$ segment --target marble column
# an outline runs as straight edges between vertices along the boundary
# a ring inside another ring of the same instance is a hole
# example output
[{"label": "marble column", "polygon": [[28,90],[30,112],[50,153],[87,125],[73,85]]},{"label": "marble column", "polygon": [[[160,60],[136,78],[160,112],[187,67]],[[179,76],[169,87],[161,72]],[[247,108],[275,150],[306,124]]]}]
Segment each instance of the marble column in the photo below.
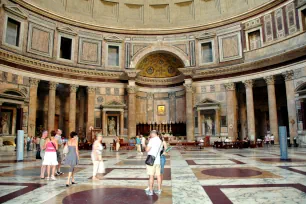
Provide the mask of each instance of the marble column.
[{"label": "marble column", "polygon": [[84,133],[84,121],[85,105],[85,98],[84,94],[83,89],[80,89],[79,92],[79,98],[80,102],[79,113],[78,119],[79,125],[78,124],[79,130],[80,132],[81,130],[82,136],[83,137],[84,137],[86,133],[85,131]]},{"label": "marble column", "polygon": [[37,103],[37,91],[38,85],[40,80],[34,78],[30,78],[30,82],[29,101],[29,108],[28,125],[28,135],[31,136],[35,136],[36,125],[36,121]]},{"label": "marble column", "polygon": [[154,115],[153,111],[154,103],[153,97],[154,99],[154,94],[152,93],[147,93],[147,112],[148,110],[147,115],[147,120],[151,122],[151,124],[154,120],[154,116],[153,113]]},{"label": "marble column", "polygon": [[197,111],[198,115],[198,130],[199,136],[200,136],[204,135],[202,133],[202,124],[201,115],[201,111],[199,110]]},{"label": "marble column", "polygon": [[253,80],[247,80],[243,82],[245,86],[246,90],[246,96],[247,114],[248,134],[249,139],[252,141],[256,141],[255,124],[254,104],[253,95]]},{"label": "marble column", "polygon": [[136,135],[136,97],[137,87],[134,85],[130,85],[127,87],[128,93],[128,138],[135,137]]},{"label": "marble column", "polygon": [[288,117],[289,125],[289,132],[291,140],[291,143],[293,143],[293,139],[297,136],[297,116],[296,112],[295,95],[295,91],[293,79],[294,73],[291,69],[291,71],[289,71],[282,73],[285,79],[286,90],[287,102]]},{"label": "marble column", "polygon": [[247,135],[247,116],[245,100],[244,94],[243,92],[239,92],[239,105],[240,105],[239,109],[239,113],[241,128],[241,134],[239,139],[241,140],[245,138]]},{"label": "marble column", "polygon": [[236,140],[237,136],[237,109],[236,111],[237,103],[236,94],[235,83],[228,83],[226,84],[225,85],[226,90],[227,106],[227,120],[228,132],[228,136],[232,141]]},{"label": "marble column", "polygon": [[69,133],[73,131],[77,131],[76,128],[76,93],[78,86],[76,85],[70,85],[70,96],[69,113]]},{"label": "marble column", "polygon": [[171,92],[170,94],[169,92],[169,106],[170,108],[169,121],[175,122],[176,120],[176,94],[175,92]]},{"label": "marble column", "polygon": [[106,112],[104,109],[102,112],[102,131],[104,136],[107,136],[107,121]]},{"label": "marble column", "polygon": [[56,88],[58,83],[54,82],[49,82],[49,90],[48,113],[48,128],[49,134],[53,129],[54,131],[55,114],[55,108],[56,92]]},{"label": "marble column", "polygon": [[120,114],[120,136],[123,136],[124,134],[124,111],[121,111]]},{"label": "marble column", "polygon": [[96,91],[95,87],[87,87],[87,91],[88,95],[87,100],[87,124],[86,133],[87,131],[86,137],[88,141],[92,141],[92,133],[90,129],[90,127],[94,128],[94,117],[95,103]]},{"label": "marble column", "polygon": [[185,85],[186,95],[186,127],[187,137],[187,141],[190,142],[195,140],[194,135],[194,118],[193,101],[193,92],[192,81],[186,81],[185,79],[184,87]]},{"label": "marble column", "polygon": [[215,109],[215,136],[220,136],[221,129],[220,118],[220,109]]},{"label": "marble column", "polygon": [[277,108],[275,90],[275,85],[274,76],[268,76],[264,78],[267,84],[268,97],[269,115],[270,131],[274,136],[275,144],[278,144],[279,142],[278,129],[278,125]]},{"label": "marble column", "polygon": [[23,107],[22,105],[18,105],[17,108],[17,116],[19,116],[19,118],[17,117],[16,119],[19,121],[16,121],[18,125],[17,128],[17,130],[23,130]]}]

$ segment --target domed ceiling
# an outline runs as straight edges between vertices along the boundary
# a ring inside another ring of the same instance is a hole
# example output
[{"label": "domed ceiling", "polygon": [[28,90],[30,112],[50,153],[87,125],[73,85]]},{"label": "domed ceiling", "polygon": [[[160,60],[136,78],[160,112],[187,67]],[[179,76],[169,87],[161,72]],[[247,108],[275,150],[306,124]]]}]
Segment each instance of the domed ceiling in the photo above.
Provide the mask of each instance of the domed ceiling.
[{"label": "domed ceiling", "polygon": [[138,64],[136,68],[141,70],[139,74],[141,76],[152,78],[165,78],[172,77],[176,76],[180,74],[177,68],[181,68],[185,67],[181,60],[170,54],[164,53],[155,53],[146,57]]}]

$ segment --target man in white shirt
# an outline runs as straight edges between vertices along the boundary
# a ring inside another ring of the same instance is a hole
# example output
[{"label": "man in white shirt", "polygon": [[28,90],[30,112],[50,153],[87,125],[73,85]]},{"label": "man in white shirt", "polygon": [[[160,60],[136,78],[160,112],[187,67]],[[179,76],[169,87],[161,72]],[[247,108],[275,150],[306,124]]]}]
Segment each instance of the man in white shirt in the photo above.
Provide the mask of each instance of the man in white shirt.
[{"label": "man in white shirt", "polygon": [[145,151],[146,143],[146,139],[143,135],[139,135],[141,136],[141,151],[144,152]]},{"label": "man in white shirt", "polygon": [[54,174],[58,176],[64,174],[64,173],[60,171],[60,169],[62,161],[61,153],[62,151],[62,144],[63,144],[61,136],[62,134],[62,132],[59,128],[56,133],[55,138],[57,141],[58,145],[58,149],[56,150],[57,154],[57,162],[58,160],[57,172]]},{"label": "man in white shirt", "polygon": [[156,175],[158,184],[158,190],[154,192],[157,194],[160,194],[161,192],[161,178],[160,174],[161,170],[160,161],[160,154],[162,147],[162,142],[158,136],[156,130],[152,130],[150,133],[150,139],[148,144],[146,148],[146,152],[148,152],[148,155],[151,155],[155,157],[155,160],[153,166],[151,166],[147,165],[147,173],[149,176],[149,189],[150,190],[146,191],[147,195],[153,195],[154,176]]}]

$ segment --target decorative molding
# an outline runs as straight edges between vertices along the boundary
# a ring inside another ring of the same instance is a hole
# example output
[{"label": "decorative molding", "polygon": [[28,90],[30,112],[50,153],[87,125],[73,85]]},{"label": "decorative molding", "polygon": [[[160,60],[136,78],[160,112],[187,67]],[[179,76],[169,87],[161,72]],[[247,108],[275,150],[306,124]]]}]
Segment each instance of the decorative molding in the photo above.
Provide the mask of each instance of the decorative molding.
[{"label": "decorative molding", "polygon": [[255,18],[257,19],[253,19],[249,21],[244,24],[244,30],[248,30],[261,26],[261,23],[260,18]]},{"label": "decorative molding", "polygon": [[111,36],[104,37],[104,40],[108,42],[112,42],[121,43],[124,41],[123,39],[116,35],[109,35]]},{"label": "decorative molding", "polygon": [[69,27],[57,27],[57,29],[59,32],[74,36],[78,35],[77,34],[77,32],[76,31]]},{"label": "decorative molding", "polygon": [[74,84],[71,84],[70,87],[70,93],[76,93],[77,90],[79,86]]},{"label": "decorative molding", "polygon": [[228,91],[235,91],[235,83],[233,82],[228,83],[224,84],[225,89]]},{"label": "decorative molding", "polygon": [[27,19],[28,17],[28,15],[24,12],[23,11],[20,7],[21,6],[16,5],[12,6],[4,4],[3,5],[4,10],[10,13],[23,19]]},{"label": "decorative molding", "polygon": [[205,33],[201,33],[198,37],[195,38],[199,40],[208,39],[214,38],[216,35],[215,33],[209,32],[203,32]]},{"label": "decorative molding", "polygon": [[87,89],[88,94],[95,94],[96,92],[96,87],[88,86]]},{"label": "decorative molding", "polygon": [[136,78],[137,74],[142,70],[131,69],[127,69],[129,70],[125,70],[125,72],[129,79],[133,79]]},{"label": "decorative molding", "polygon": [[245,88],[252,88],[254,83],[254,81],[252,80],[245,80],[246,81],[243,81],[244,86],[245,84]]},{"label": "decorative molding", "polygon": [[140,76],[137,76],[136,81],[136,82],[141,84],[156,85],[156,84],[161,85],[166,85],[177,84],[183,82],[185,77],[181,73],[181,75],[169,78],[152,78]]},{"label": "decorative molding", "polygon": [[29,83],[30,81],[30,87],[38,87],[38,85],[40,81],[39,79],[34,78],[30,78]]},{"label": "decorative molding", "polygon": [[266,80],[267,85],[274,85],[275,83],[275,79],[274,75],[270,75],[272,76],[268,76],[264,77],[265,82]]},{"label": "decorative molding", "polygon": [[178,69],[184,76],[188,76],[192,77],[195,73],[195,69],[191,67],[187,68],[178,68]]},{"label": "decorative molding", "polygon": [[289,71],[283,72],[282,74],[285,79],[285,81],[293,80],[294,74],[295,73],[291,70]]},{"label": "decorative molding", "polygon": [[49,90],[56,90],[58,84],[59,83],[55,82],[50,81],[49,84]]}]

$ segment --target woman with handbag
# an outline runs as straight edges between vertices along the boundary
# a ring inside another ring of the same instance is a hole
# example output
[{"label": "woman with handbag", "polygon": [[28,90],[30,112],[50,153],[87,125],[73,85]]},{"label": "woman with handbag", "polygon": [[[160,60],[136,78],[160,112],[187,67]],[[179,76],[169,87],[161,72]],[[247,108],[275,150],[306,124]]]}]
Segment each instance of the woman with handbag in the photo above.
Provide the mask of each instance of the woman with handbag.
[{"label": "woman with handbag", "polygon": [[[43,165],[47,166],[47,175],[46,180],[56,180],[55,176],[55,168],[58,164],[56,152],[58,146],[57,142],[55,138],[56,133],[55,131],[51,131],[51,137],[48,137],[45,142],[44,149],[45,149],[45,153],[43,161]],[[50,176],[50,168],[52,168],[52,173],[50,178]]]},{"label": "woman with handbag", "polygon": [[103,160],[102,159],[102,152],[103,148],[102,143],[102,134],[97,134],[96,140],[93,144],[93,148],[92,151],[91,156],[93,163],[93,175],[92,179],[95,180],[99,180],[99,178],[97,178],[97,173],[101,174],[105,173],[105,169]]},{"label": "woman with handbag", "polygon": [[65,159],[65,165],[69,165],[70,166],[67,180],[66,185],[66,187],[69,187],[70,183],[72,184],[76,184],[74,178],[74,169],[75,167],[78,163],[79,159],[78,142],[77,133],[75,132],[71,132],[70,134],[70,138],[66,144],[66,145],[68,148],[69,149],[65,151],[67,152]]},{"label": "woman with handbag", "polygon": [[46,166],[44,165],[43,164],[45,152],[45,141],[48,135],[48,131],[46,130],[45,129],[42,133],[42,136],[39,142],[39,147],[38,147],[41,160],[42,158],[41,173],[40,178],[43,179],[44,179]]}]

